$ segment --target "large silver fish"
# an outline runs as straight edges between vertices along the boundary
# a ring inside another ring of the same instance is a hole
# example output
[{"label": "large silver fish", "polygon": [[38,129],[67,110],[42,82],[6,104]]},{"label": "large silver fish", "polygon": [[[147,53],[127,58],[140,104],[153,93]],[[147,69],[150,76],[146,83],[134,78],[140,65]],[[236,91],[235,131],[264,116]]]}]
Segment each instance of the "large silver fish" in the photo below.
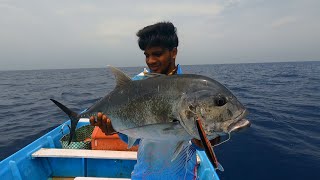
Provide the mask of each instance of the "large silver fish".
[{"label": "large silver fish", "polygon": [[116,79],[117,84],[114,90],[101,99],[83,113],[78,114],[70,110],[60,103],[52,99],[51,100],[69,116],[71,120],[70,138],[69,144],[74,136],[76,126],[80,118],[85,117],[96,116],[98,112],[102,112],[110,118],[114,129],[118,132],[125,134],[129,137],[128,147],[132,146],[136,139],[141,138],[156,140],[175,140],[179,141],[188,140],[195,138],[200,139],[196,123],[197,118],[202,118],[201,123],[205,133],[210,140],[222,133],[229,133],[234,130],[248,125],[249,121],[243,118],[247,115],[246,109],[228,89],[218,82],[210,78],[204,76],[191,74],[175,75],[170,76],[160,75],[142,80],[138,80],[134,81],[119,69],[110,67]]}]

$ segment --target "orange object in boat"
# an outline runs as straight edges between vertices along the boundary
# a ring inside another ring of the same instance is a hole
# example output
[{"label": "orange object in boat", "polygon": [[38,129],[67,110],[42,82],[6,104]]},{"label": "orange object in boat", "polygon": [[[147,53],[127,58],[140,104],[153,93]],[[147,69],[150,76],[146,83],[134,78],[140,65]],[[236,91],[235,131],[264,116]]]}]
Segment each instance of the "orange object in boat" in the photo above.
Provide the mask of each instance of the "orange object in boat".
[{"label": "orange object in boat", "polygon": [[109,135],[105,135],[101,130],[99,127],[95,127],[93,132],[92,134],[92,138],[91,145],[93,150],[105,150],[124,151],[137,151],[138,149],[138,145],[133,147],[129,149],[127,149],[128,145],[119,138],[118,134]]}]

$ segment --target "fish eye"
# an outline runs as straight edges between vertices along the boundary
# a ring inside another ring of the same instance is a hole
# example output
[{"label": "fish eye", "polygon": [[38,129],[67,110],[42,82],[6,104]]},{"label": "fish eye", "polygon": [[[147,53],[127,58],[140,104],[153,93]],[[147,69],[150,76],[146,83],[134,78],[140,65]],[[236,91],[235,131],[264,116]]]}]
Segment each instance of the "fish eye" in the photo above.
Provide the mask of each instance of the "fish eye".
[{"label": "fish eye", "polygon": [[226,98],[222,96],[219,96],[214,99],[216,105],[218,106],[222,106],[226,104],[227,103]]}]

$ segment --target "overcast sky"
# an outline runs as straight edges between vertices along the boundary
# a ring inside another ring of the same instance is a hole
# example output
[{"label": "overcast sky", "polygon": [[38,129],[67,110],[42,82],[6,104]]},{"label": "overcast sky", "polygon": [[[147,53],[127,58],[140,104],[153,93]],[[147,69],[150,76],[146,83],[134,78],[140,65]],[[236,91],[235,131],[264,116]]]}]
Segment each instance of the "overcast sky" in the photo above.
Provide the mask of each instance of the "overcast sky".
[{"label": "overcast sky", "polygon": [[143,66],[145,62],[143,53],[138,47],[135,33],[142,27],[161,21],[172,21],[177,28],[180,42],[177,62],[181,64],[206,64],[291,61],[311,61],[320,60],[320,0],[244,0],[194,1],[133,1],[129,0],[113,2],[109,1],[69,0],[26,0],[0,0],[0,70],[25,69],[46,69],[75,68],[117,66]]}]

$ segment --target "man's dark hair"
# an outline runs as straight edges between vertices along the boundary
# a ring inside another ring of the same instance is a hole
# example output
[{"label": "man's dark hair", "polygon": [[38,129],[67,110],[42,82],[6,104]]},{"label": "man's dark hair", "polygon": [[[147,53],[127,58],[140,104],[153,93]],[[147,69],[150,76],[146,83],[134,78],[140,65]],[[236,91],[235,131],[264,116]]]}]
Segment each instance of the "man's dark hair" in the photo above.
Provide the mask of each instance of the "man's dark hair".
[{"label": "man's dark hair", "polygon": [[177,34],[176,33],[176,27],[170,22],[161,22],[145,27],[144,28],[138,31],[136,35],[139,37],[138,42],[139,46],[141,50],[144,50],[149,47],[153,47],[158,46],[162,47],[167,48],[171,51],[173,48],[178,47],[178,43],[179,43]]}]

